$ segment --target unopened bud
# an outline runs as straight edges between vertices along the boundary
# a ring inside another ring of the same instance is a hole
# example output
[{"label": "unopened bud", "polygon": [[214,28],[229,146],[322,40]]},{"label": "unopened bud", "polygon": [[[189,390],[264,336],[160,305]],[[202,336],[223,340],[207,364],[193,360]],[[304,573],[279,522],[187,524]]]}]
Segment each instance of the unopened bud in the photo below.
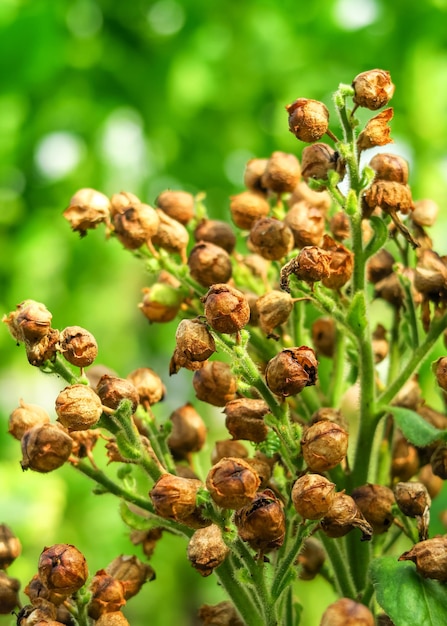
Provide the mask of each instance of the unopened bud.
[{"label": "unopened bud", "polygon": [[212,574],[212,572],[224,562],[230,551],[223,540],[220,528],[216,524],[212,524],[204,528],[196,530],[189,541],[187,551],[188,558],[194,568],[199,572],[201,576],[206,577]]},{"label": "unopened bud", "polygon": [[217,464],[212,467],[207,476],[206,483],[207,488],[216,504],[224,508],[233,509],[238,509],[252,502],[260,483],[260,479],[250,465],[242,458],[222,458]]},{"label": "unopened bud", "polygon": [[319,474],[306,474],[296,480],[293,486],[291,496],[293,505],[298,514],[304,519],[317,520],[325,516],[328,512],[333,502],[335,494],[335,484]]},{"label": "unopened bud", "polygon": [[353,99],[354,103],[359,106],[367,108],[371,110],[376,110],[386,105],[393,96],[395,87],[391,80],[389,72],[381,69],[373,69],[358,74],[354,79],[352,84],[355,93]]}]

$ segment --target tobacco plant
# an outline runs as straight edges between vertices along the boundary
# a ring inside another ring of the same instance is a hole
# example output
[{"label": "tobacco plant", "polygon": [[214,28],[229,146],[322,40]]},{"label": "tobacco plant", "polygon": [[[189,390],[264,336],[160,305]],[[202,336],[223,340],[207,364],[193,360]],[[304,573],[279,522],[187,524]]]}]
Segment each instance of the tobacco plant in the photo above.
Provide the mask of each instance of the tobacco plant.
[{"label": "tobacco plant", "polygon": [[[128,191],[110,197],[90,188],[76,191],[63,215],[81,236],[102,223],[109,238],[117,238],[149,271],[150,283],[139,306],[151,324],[147,333],[156,332],[157,324],[173,323],[175,346],[162,373],[144,366],[121,377],[96,366],[97,345],[94,336],[83,327],[53,328],[51,314],[42,303],[26,300],[4,319],[15,340],[24,344],[28,361],[45,373],[58,375],[68,383],[55,400],[56,419],[24,400],[10,416],[9,432],[22,443],[22,468],[45,473],[67,463],[96,484],[96,489],[116,495],[122,516],[148,560],[166,531],[182,536],[187,544],[187,556],[199,576],[214,575],[228,594],[228,602],[198,608],[202,624],[265,626],[307,624],[297,598],[317,575],[327,579],[341,599],[322,609],[321,625],[442,624],[447,614],[447,536],[430,536],[430,503],[440,492],[447,473],[447,420],[418,385],[418,371],[447,329],[447,261],[433,250],[428,230],[434,223],[438,207],[430,200],[413,200],[407,162],[395,153],[378,152],[368,161],[368,150],[390,143],[393,85],[387,71],[374,69],[357,75],[351,85],[340,84],[333,98],[340,138],[329,127],[329,109],[321,102],[301,97],[286,107],[290,131],[305,145],[300,156],[280,152],[248,161],[244,174],[245,189],[230,198],[228,222],[208,218],[205,197],[167,189],[150,206]],[[128,624],[120,609],[128,598],[128,578],[116,566],[90,577],[75,546],[57,545],[43,551],[36,576],[25,590],[30,602],[18,615],[18,624],[36,624],[35,611],[46,611],[39,624]],[[190,371],[194,400],[178,398],[178,409],[164,419],[156,418],[151,408],[164,397],[163,377],[176,375],[182,367]],[[222,408],[229,438],[211,443],[202,403]],[[447,384],[447,356],[433,363],[433,391],[443,399]],[[206,443],[212,452],[209,469],[199,466],[194,458]],[[137,591],[154,573],[139,561]],[[2,546],[14,545],[12,532],[4,525]],[[365,109],[373,114],[361,129],[357,113]],[[104,445],[108,464],[98,462],[94,451]],[[20,602],[15,592],[7,611]],[[5,571],[12,559],[1,561]]]}]

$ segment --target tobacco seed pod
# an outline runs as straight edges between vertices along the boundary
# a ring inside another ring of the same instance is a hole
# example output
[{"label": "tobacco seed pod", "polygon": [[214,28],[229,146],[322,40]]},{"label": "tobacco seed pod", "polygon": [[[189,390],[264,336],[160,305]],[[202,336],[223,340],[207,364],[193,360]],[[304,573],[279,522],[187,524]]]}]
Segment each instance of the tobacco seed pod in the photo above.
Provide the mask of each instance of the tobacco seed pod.
[{"label": "tobacco seed pod", "polygon": [[128,192],[123,191],[118,193],[113,194],[110,201],[110,211],[113,218],[117,213],[124,213],[128,208],[140,205],[141,201],[134,193]]},{"label": "tobacco seed pod", "polygon": [[226,457],[233,457],[246,459],[248,462],[248,451],[244,444],[239,441],[231,439],[227,440],[215,441],[214,447],[211,454],[211,463],[215,465],[222,459]]},{"label": "tobacco seed pod", "polygon": [[391,128],[389,125],[390,120],[393,118],[394,112],[392,108],[387,108],[369,120],[357,138],[357,147],[359,152],[378,146],[382,146],[393,142],[390,136],[391,132]]},{"label": "tobacco seed pod", "polygon": [[371,110],[376,110],[386,105],[393,96],[395,87],[391,80],[389,72],[381,69],[373,69],[358,74],[354,79],[352,85],[354,92],[353,100],[356,105],[367,108]]},{"label": "tobacco seed pod", "polygon": [[404,482],[409,481],[417,472],[420,465],[418,452],[416,448],[403,437],[399,437],[394,443],[392,452],[391,473],[391,478]]},{"label": "tobacco seed pod", "polygon": [[184,523],[195,514],[197,509],[196,502],[196,497],[198,492],[203,486],[200,480],[184,478],[167,473],[159,478],[150,492],[149,495],[154,505],[157,514],[164,518],[171,519]]},{"label": "tobacco seed pod", "polygon": [[95,622],[95,626],[130,626],[128,621],[121,611],[105,613],[98,618]]},{"label": "tobacco seed pod", "polygon": [[279,194],[293,191],[300,180],[301,176],[301,168],[297,157],[293,154],[276,151],[271,154],[266,164],[262,176],[261,183],[262,187]]},{"label": "tobacco seed pod", "polygon": [[22,453],[22,457],[21,466],[23,470],[30,469],[42,473],[46,473],[54,470],[62,466],[68,459],[72,451],[73,443],[71,438],[59,424],[45,423],[46,424],[37,425],[26,431],[21,441]]},{"label": "tobacco seed pod", "polygon": [[228,254],[232,253],[236,245],[236,236],[230,224],[224,221],[208,219],[202,219],[196,227],[194,231],[194,238],[196,242],[208,242],[223,248]]},{"label": "tobacco seed pod", "polygon": [[25,344],[26,355],[30,365],[37,367],[43,366],[46,360],[54,361],[55,358],[59,349],[59,331],[55,329],[49,329],[48,334],[47,334],[37,341],[30,342],[26,339]]},{"label": "tobacco seed pod", "polygon": [[135,555],[120,555],[113,560],[105,569],[106,573],[122,583],[124,599],[127,600],[138,594],[144,583],[155,579],[155,572],[151,566],[142,562]]},{"label": "tobacco seed pod", "polygon": [[254,158],[249,160],[246,164],[243,178],[244,184],[250,191],[260,193],[266,193],[267,191],[263,184],[262,179],[268,160],[265,158]]},{"label": "tobacco seed pod", "polygon": [[38,604],[39,605],[34,606],[30,604],[24,606],[19,612],[17,618],[17,624],[20,626],[64,626],[59,622],[55,621],[57,610],[55,606],[49,602],[41,599]]},{"label": "tobacco seed pod", "polygon": [[423,250],[418,258],[415,270],[414,279],[415,288],[419,291],[435,301],[439,299],[446,290],[447,278],[447,268],[444,261],[445,259],[432,250]]},{"label": "tobacco seed pod", "polygon": [[176,347],[170,362],[169,371],[170,375],[175,374],[183,367],[193,371],[200,369],[208,358],[215,352],[215,342],[205,323],[198,319],[185,319],[179,322],[176,332]]},{"label": "tobacco seed pod", "polygon": [[317,370],[318,362],[316,358],[315,353],[312,349],[306,346],[302,346],[298,348],[284,349],[268,362],[265,371],[266,384],[273,393],[285,397],[300,393],[307,386],[311,386],[315,384],[317,379]]},{"label": "tobacco seed pod", "polygon": [[103,410],[101,400],[92,388],[82,384],[77,384],[66,387],[62,390],[57,397],[55,403],[55,409],[58,416],[58,421],[65,427],[70,430],[86,430],[95,425],[101,417]]},{"label": "tobacco seed pod", "polygon": [[378,153],[373,157],[369,163],[369,165],[375,172],[375,180],[382,180],[400,183],[406,185],[408,182],[409,173],[408,162],[402,157],[398,155],[390,153]]},{"label": "tobacco seed pod", "polygon": [[327,607],[321,618],[320,626],[375,626],[374,617],[370,610],[364,605],[349,598],[341,598]]},{"label": "tobacco seed pod", "polygon": [[[345,164],[338,152],[328,145],[324,143],[317,143],[307,147],[303,150],[301,158],[302,170],[302,177],[306,182],[311,179],[326,181],[328,178],[328,171],[336,171],[342,179],[345,172]],[[323,183],[322,189],[325,188]]]},{"label": "tobacco seed pod", "polygon": [[20,441],[22,438],[25,432],[34,426],[50,422],[50,418],[48,414],[44,409],[37,405],[25,403],[21,398],[18,407],[12,411],[9,418],[8,427],[8,432],[16,439]]},{"label": "tobacco seed pod", "polygon": [[421,406],[423,402],[422,391],[418,381],[418,375],[414,374],[402,387],[396,396],[393,402],[393,405],[408,408],[417,411]]},{"label": "tobacco seed pod", "polygon": [[374,362],[377,364],[381,362],[385,359],[388,354],[389,350],[389,343],[386,338],[386,334],[387,332],[384,326],[380,324],[378,324],[375,329],[372,336],[372,346],[374,358]]},{"label": "tobacco seed pod", "polygon": [[354,264],[352,252],[340,243],[335,242],[329,235],[324,235],[322,245],[322,249],[329,253],[329,275],[322,278],[322,282],[324,286],[330,289],[338,290],[350,280],[352,273]]},{"label": "tobacco seed pod", "polygon": [[187,262],[186,254],[186,250],[189,240],[189,235],[184,225],[172,218],[160,209],[155,209],[159,219],[158,229],[152,239],[153,244],[160,247],[168,252],[175,253],[179,253],[183,263]]},{"label": "tobacco seed pod", "polygon": [[267,260],[278,260],[282,258],[290,252],[294,246],[294,237],[290,228],[282,221],[275,218],[265,217],[255,221],[251,227],[248,241],[248,245],[257,253]]},{"label": "tobacco seed pod", "polygon": [[324,214],[326,214],[332,204],[331,198],[327,191],[319,189],[320,190],[314,190],[310,188],[306,181],[301,180],[294,189],[287,201],[288,206],[291,207],[296,203],[303,201],[311,207],[319,209]]},{"label": "tobacco seed pod", "polygon": [[264,422],[264,416],[270,411],[267,405],[263,400],[244,398],[239,398],[231,401],[226,404],[224,410],[226,417],[225,426],[235,440],[248,440],[257,443],[265,440],[269,429]]},{"label": "tobacco seed pod", "polygon": [[206,481],[206,486],[211,496],[216,503],[223,508],[234,509],[238,509],[252,502],[260,483],[260,479],[250,465],[243,459],[230,457],[221,459],[217,464],[212,467],[208,473]]},{"label": "tobacco seed pod", "polygon": [[44,304],[31,300],[25,300],[16,306],[16,310],[3,317],[2,321],[6,323],[11,334],[16,341],[22,342],[27,341],[32,343],[37,342],[50,332],[52,315],[45,306]]},{"label": "tobacco seed pod", "polygon": [[398,482],[394,488],[394,493],[397,505],[398,505],[400,510],[407,516],[412,518],[424,515],[431,504],[431,499],[425,486],[419,482]]},{"label": "tobacco seed pod", "polygon": [[113,225],[116,236],[126,249],[134,250],[139,248],[146,243],[150,243],[158,231],[160,219],[155,209],[149,205],[139,202],[127,208],[122,212],[116,213],[113,217]]},{"label": "tobacco seed pod", "polygon": [[81,327],[77,326],[70,326],[61,331],[60,336],[60,350],[65,359],[70,363],[76,366],[85,367],[91,365],[97,356],[98,350],[98,346],[95,338],[92,333]]},{"label": "tobacco seed pod", "polygon": [[228,601],[224,601],[214,605],[202,605],[199,610],[198,615],[202,622],[203,626],[245,626],[245,622],[241,619],[234,606]]},{"label": "tobacco seed pod", "polygon": [[0,524],[0,570],[6,570],[21,553],[21,544],[19,540],[12,531],[6,524]]},{"label": "tobacco seed pod", "polygon": [[408,560],[413,561],[419,574],[425,578],[429,578],[438,580],[442,582],[447,582],[447,535],[437,536],[415,544],[412,549],[404,553],[399,557],[399,561],[404,560]]},{"label": "tobacco seed pod", "polygon": [[289,130],[294,134],[296,138],[304,142],[311,143],[318,141],[325,135],[328,130],[329,118],[329,112],[326,106],[321,102],[315,100],[303,98],[299,98],[292,103],[286,106],[288,116]]},{"label": "tobacco seed pod", "polygon": [[169,216],[184,225],[188,224],[194,218],[194,207],[195,203],[194,196],[188,192],[175,190],[165,190],[159,194],[156,200],[157,207],[164,211]]},{"label": "tobacco seed pod", "polygon": [[256,299],[256,308],[258,315],[258,323],[262,330],[268,337],[277,338],[278,336],[274,334],[274,329],[287,321],[295,303],[289,293],[277,290],[273,290]]},{"label": "tobacco seed pod", "polygon": [[68,544],[55,544],[52,546],[44,548],[39,558],[38,565],[38,573],[41,580],[47,588],[60,594],[68,596],[76,592],[85,584],[88,574],[87,564],[84,556],[75,546]]},{"label": "tobacco seed pod", "polygon": [[170,416],[170,420],[172,424],[172,429],[167,442],[171,451],[176,458],[186,458],[190,453],[199,451],[203,446],[205,442],[207,429],[203,420],[199,414],[191,404],[187,403],[174,411]]},{"label": "tobacco seed pod", "polygon": [[340,426],[346,431],[348,427],[348,423],[346,419],[341,410],[330,407],[322,407],[315,411],[312,415],[310,419],[306,425],[310,426],[317,423],[323,421],[330,421],[335,423]]},{"label": "tobacco seed pod", "polygon": [[168,284],[160,283],[156,283],[149,288],[142,288],[143,295],[142,302],[138,304],[138,307],[146,318],[152,323],[165,323],[173,320],[177,315],[183,300],[183,296],[179,289]]},{"label": "tobacco seed pod", "polygon": [[208,242],[200,241],[192,248],[188,257],[188,264],[191,276],[201,285],[205,287],[209,287],[216,283],[225,283],[230,280],[232,273],[232,267],[230,258],[228,252],[218,245]]},{"label": "tobacco seed pod", "polygon": [[197,398],[215,406],[223,406],[228,402],[234,399],[237,391],[237,380],[231,371],[231,367],[226,363],[218,361],[206,362],[204,367],[194,373],[193,380],[193,385],[195,392]]},{"label": "tobacco seed pod", "polygon": [[333,468],[341,462],[346,456],[348,444],[348,433],[339,425],[329,420],[322,420],[306,428],[303,434],[303,438],[301,443],[303,457],[309,469],[314,472],[323,472]]},{"label": "tobacco seed pod", "polygon": [[311,284],[322,280],[326,278],[330,275],[331,271],[330,265],[331,261],[330,254],[326,252],[322,249],[316,246],[306,246],[300,251],[298,255],[284,266],[281,271],[281,288],[289,292],[288,281],[291,274],[295,275],[298,280],[302,280]]},{"label": "tobacco seed pod", "polygon": [[104,569],[98,570],[90,582],[89,589],[92,594],[88,607],[88,616],[96,620],[102,615],[112,612],[120,611],[118,610],[126,604],[123,585],[121,581],[108,574]]},{"label": "tobacco seed pod", "polygon": [[329,227],[332,234],[335,240],[339,241],[343,241],[350,238],[351,231],[349,219],[347,215],[344,211],[337,211],[330,219]]},{"label": "tobacco seed pod", "polygon": [[292,488],[291,497],[293,505],[298,514],[304,519],[317,520],[322,518],[327,514],[333,502],[335,494],[335,484],[319,474],[306,474],[296,480]]},{"label": "tobacco seed pod", "polygon": [[326,559],[326,553],[321,543],[316,539],[312,537],[309,537],[304,540],[296,562],[299,566],[298,577],[302,580],[313,580],[320,571]]},{"label": "tobacco seed pod", "polygon": [[411,214],[411,218],[414,224],[422,227],[433,226],[436,222],[437,217],[439,212],[439,208],[438,204],[434,201],[430,199],[425,199],[421,200],[415,201],[414,205],[414,209]]},{"label": "tobacco seed pod", "polygon": [[24,589],[24,593],[28,596],[33,605],[40,605],[43,600],[54,605],[55,607],[59,607],[67,598],[66,593],[59,593],[46,587],[38,574],[35,574],[31,580]]},{"label": "tobacco seed pod", "polygon": [[390,214],[396,211],[406,214],[413,210],[413,203],[410,186],[393,181],[381,180],[377,180],[366,190],[363,196],[363,201],[369,211],[373,212],[377,207]]},{"label": "tobacco seed pod", "polygon": [[256,473],[258,475],[260,482],[259,489],[264,489],[268,487],[270,480],[272,476],[272,472],[273,468],[272,459],[267,457],[263,455],[257,451],[254,457],[245,459]]},{"label": "tobacco seed pod", "polygon": [[150,368],[138,368],[130,373],[127,377],[136,388],[141,403],[152,405],[157,403],[163,399],[166,391],[163,382],[156,372]]},{"label": "tobacco seed pod", "polygon": [[252,502],[238,510],[235,515],[234,521],[241,539],[246,542],[256,551],[261,555],[273,549],[279,548],[283,543],[285,535],[285,517],[283,505],[270,488],[256,494]]},{"label": "tobacco seed pod", "polygon": [[94,189],[88,188],[82,188],[73,195],[68,206],[63,213],[64,218],[69,222],[71,227],[74,232],[79,232],[81,237],[87,235],[87,230],[96,228],[98,224],[104,222],[108,225],[110,217],[110,200],[106,195]]},{"label": "tobacco seed pod", "polygon": [[447,357],[441,357],[433,364],[433,370],[435,374],[437,381],[438,385],[445,391],[447,391]]},{"label": "tobacco seed pod", "polygon": [[378,283],[393,273],[393,267],[395,263],[394,257],[385,249],[383,248],[371,257],[370,258],[367,264],[367,277],[370,282],[374,284]]},{"label": "tobacco seed pod", "polygon": [[224,562],[230,551],[223,540],[220,528],[216,524],[212,524],[204,528],[196,530],[189,541],[187,549],[187,556],[192,565],[201,576],[206,577],[212,574],[212,572]]},{"label": "tobacco seed pod", "polygon": [[324,214],[319,208],[315,208],[306,201],[302,200],[293,204],[284,217],[284,223],[291,229],[294,239],[294,247],[298,248],[302,248],[306,246],[318,245],[321,241],[325,227],[325,221]]},{"label": "tobacco seed pod", "polygon": [[230,208],[231,216],[234,224],[240,228],[249,230],[254,222],[261,217],[266,217],[270,211],[270,206],[268,202],[262,194],[249,191],[245,191],[231,197]]},{"label": "tobacco seed pod", "polygon": [[333,356],[334,352],[336,337],[336,326],[334,320],[328,317],[329,318],[320,318],[314,321],[311,329],[312,331],[312,344],[314,345],[317,355],[322,355],[330,358]]},{"label": "tobacco seed pod", "polygon": [[4,571],[0,571],[0,614],[6,615],[7,614],[11,614],[13,610],[21,605],[19,595],[20,581],[7,575]]},{"label": "tobacco seed pod", "polygon": [[374,534],[380,534],[388,531],[394,519],[392,510],[395,500],[392,490],[385,486],[377,484],[367,484],[353,489],[351,496],[355,501],[362,514],[372,527]]},{"label": "tobacco seed pod", "polygon": [[137,389],[131,380],[105,374],[102,376],[97,385],[96,390],[102,404],[107,407],[116,410],[121,402],[125,399],[130,400],[132,404],[132,411],[135,412],[139,403],[139,395]]},{"label": "tobacco seed pod", "polygon": [[432,468],[433,473],[437,476],[445,480],[447,479],[447,444],[439,444],[434,451],[430,459],[430,463]]},{"label": "tobacco seed pod", "polygon": [[215,330],[222,333],[229,334],[237,333],[247,324],[250,318],[250,309],[244,293],[234,288],[224,284],[214,284],[210,288],[205,296],[201,299],[204,304],[204,311],[208,324]]},{"label": "tobacco seed pod", "polygon": [[343,492],[335,493],[333,502],[328,512],[322,519],[320,523],[321,528],[328,537],[335,538],[341,537],[345,535],[355,528],[359,528],[362,533],[362,541],[370,540],[373,533],[372,526],[367,522],[356,503],[354,499]]},{"label": "tobacco seed pod", "polygon": [[420,468],[418,475],[419,482],[423,484],[427,490],[429,495],[432,500],[441,492],[444,483],[442,478],[434,474],[431,464],[427,462],[427,464]]},{"label": "tobacco seed pod", "polygon": [[163,530],[162,528],[154,528],[147,531],[141,531],[135,530],[131,531],[130,535],[130,539],[134,545],[141,545],[144,554],[149,560],[153,554],[158,541],[162,538]]}]

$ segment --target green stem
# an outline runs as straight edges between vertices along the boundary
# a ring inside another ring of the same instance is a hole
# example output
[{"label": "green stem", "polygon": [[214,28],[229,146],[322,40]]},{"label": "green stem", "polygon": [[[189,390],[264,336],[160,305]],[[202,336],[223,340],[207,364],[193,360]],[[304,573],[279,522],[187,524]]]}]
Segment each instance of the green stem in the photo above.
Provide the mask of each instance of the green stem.
[{"label": "green stem", "polygon": [[346,355],[345,351],[346,345],[346,333],[341,328],[337,328],[335,342],[335,353],[333,359],[333,365],[329,396],[329,405],[332,407],[338,407],[344,391],[345,372],[346,362]]},{"label": "green stem", "polygon": [[339,540],[327,537],[323,532],[320,532],[319,537],[324,546],[326,553],[331,564],[337,592],[343,597],[355,599],[357,595],[356,589],[349,570],[348,561],[347,557]]},{"label": "green stem", "polygon": [[76,375],[66,362],[61,355],[57,354],[54,361],[46,361],[44,365],[40,368],[42,372],[46,373],[55,374],[61,377],[71,385],[78,384],[88,384],[88,381],[85,377]]},{"label": "green stem", "polygon": [[266,626],[264,619],[258,607],[253,601],[251,595],[247,592],[245,587],[234,576],[236,568],[233,558],[229,557],[214,571],[217,577],[244,621],[246,626]]},{"label": "green stem", "polygon": [[304,540],[310,533],[312,527],[315,526],[315,522],[306,522],[305,524],[301,524],[298,528],[292,544],[289,547],[285,556],[277,564],[275,575],[271,589],[271,597],[279,599],[282,593],[286,590],[287,586],[290,582],[290,571],[293,564],[295,562]]}]

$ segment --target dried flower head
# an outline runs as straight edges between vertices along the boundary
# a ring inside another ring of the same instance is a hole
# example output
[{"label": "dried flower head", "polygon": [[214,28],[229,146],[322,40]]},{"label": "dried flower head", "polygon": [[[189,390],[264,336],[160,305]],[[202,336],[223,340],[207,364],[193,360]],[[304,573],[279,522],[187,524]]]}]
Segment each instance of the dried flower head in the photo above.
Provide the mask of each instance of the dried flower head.
[{"label": "dried flower head", "polygon": [[111,204],[109,198],[104,194],[94,189],[88,188],[84,188],[77,191],[72,197],[68,207],[63,213],[64,218],[70,223],[72,230],[80,233],[81,237],[87,235],[87,230],[96,228],[99,223],[106,223],[109,227]]},{"label": "dried flower head", "polygon": [[354,79],[352,84],[355,93],[353,99],[356,105],[367,108],[371,110],[376,110],[386,105],[393,96],[395,87],[391,80],[389,72],[381,69],[373,69],[358,74]]}]

